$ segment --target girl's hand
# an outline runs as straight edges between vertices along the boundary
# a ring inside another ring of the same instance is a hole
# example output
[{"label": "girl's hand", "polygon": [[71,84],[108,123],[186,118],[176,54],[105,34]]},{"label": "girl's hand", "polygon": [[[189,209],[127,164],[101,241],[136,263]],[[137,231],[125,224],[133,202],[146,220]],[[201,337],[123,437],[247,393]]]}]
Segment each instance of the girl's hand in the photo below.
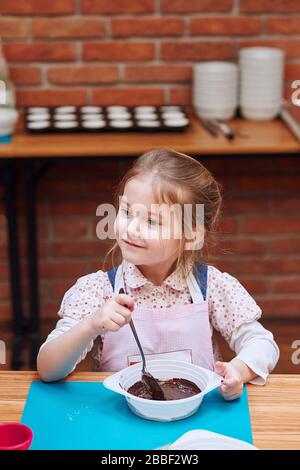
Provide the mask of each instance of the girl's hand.
[{"label": "girl's hand", "polygon": [[237,368],[231,363],[217,361],[215,364],[215,372],[222,376],[223,376],[223,380],[222,384],[219,388],[222,395],[225,400],[230,401],[238,398],[242,395],[244,382],[243,378],[241,374]]},{"label": "girl's hand", "polygon": [[127,324],[128,324],[131,319],[131,314],[134,307],[134,299],[130,296],[126,294],[117,294],[114,299],[110,300],[101,306],[96,312],[91,315],[92,328],[94,333],[102,334],[108,331],[116,332],[122,327]]}]

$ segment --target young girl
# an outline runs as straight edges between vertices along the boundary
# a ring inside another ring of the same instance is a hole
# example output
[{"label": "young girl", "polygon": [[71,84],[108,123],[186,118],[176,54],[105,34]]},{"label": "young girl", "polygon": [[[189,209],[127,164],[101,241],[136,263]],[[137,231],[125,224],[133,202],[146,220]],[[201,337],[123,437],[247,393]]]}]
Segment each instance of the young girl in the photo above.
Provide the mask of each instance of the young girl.
[{"label": "young girl", "polygon": [[[262,315],[261,309],[237,279],[207,263],[220,211],[221,199],[218,184],[208,170],[198,161],[189,156],[167,149],[147,151],[137,159],[121,181],[116,196],[117,215],[114,224],[116,242],[107,255],[122,254],[119,266],[107,272],[101,270],[82,277],[65,293],[58,314],[61,318],[40,349],[37,361],[38,372],[44,381],[55,381],[63,378],[72,372],[91,350],[96,370],[117,371],[141,360],[137,346],[128,323],[132,317],[147,359],[167,358],[188,361],[213,370],[223,376],[223,383],[219,389],[226,400],[236,399],[241,395],[244,383],[264,384],[268,375],[274,368],[279,358],[279,351],[272,334],[257,321]],[[230,362],[222,362],[213,334],[213,329],[220,332],[236,355]],[[186,207],[193,208],[187,224],[189,231],[183,230],[182,220],[175,211],[172,221],[161,208]],[[204,206],[204,215],[200,224],[194,208]],[[162,233],[170,233],[168,238]]]}]

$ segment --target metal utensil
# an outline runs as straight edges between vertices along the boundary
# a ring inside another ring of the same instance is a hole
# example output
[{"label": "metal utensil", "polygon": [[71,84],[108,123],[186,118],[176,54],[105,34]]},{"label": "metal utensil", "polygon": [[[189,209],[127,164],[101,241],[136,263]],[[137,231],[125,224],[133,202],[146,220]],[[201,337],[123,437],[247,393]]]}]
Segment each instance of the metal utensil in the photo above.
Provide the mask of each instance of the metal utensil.
[{"label": "metal utensil", "polygon": [[205,119],[203,119],[199,118],[200,123],[202,126],[209,134],[215,138],[218,137],[219,134],[217,129],[209,120]]},{"label": "metal utensil", "polygon": [[235,134],[234,132],[229,125],[229,124],[219,119],[212,119],[211,121],[222,133],[227,139],[228,140],[232,140],[235,138]]},{"label": "metal utensil", "polygon": [[[143,364],[142,369],[142,381],[151,395],[154,400],[166,400],[164,393],[159,384],[157,380],[147,371],[146,366],[146,362],[144,353],[140,342],[134,325],[133,320],[130,320],[129,324],[139,349],[142,359]],[[123,277],[124,289],[122,287],[119,292],[127,294],[125,281],[124,277],[123,266],[122,268],[122,273]]]}]

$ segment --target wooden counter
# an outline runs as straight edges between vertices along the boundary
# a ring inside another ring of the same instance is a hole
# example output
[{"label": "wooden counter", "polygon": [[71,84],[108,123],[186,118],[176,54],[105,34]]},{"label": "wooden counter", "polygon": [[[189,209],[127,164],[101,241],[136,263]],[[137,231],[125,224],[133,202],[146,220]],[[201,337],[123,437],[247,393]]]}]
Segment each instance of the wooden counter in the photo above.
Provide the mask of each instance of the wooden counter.
[{"label": "wooden counter", "polygon": [[[300,375],[274,375],[269,376],[268,383],[264,386],[247,385],[251,417],[254,445],[261,449],[300,449]],[[33,380],[38,380],[37,372],[28,372],[2,371],[0,375],[0,422],[19,421],[21,417],[30,385]],[[111,374],[106,373],[84,372],[75,372],[66,380],[77,381],[101,381]]]}]

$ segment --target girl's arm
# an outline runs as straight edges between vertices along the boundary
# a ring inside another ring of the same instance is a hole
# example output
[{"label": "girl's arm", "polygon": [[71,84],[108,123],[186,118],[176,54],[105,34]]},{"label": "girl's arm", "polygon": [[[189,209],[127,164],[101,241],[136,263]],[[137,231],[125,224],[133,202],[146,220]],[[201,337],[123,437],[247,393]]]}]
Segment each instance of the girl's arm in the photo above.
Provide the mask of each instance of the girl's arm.
[{"label": "girl's arm", "polygon": [[243,384],[247,382],[258,384],[264,384],[269,373],[274,369],[279,357],[279,350],[271,332],[267,330],[257,321],[262,316],[262,311],[253,298],[237,279],[225,272],[221,272],[213,266],[209,266],[208,273],[208,284],[207,295],[209,304],[210,318],[213,327],[220,332],[237,356],[229,363],[216,362],[216,368],[224,378],[222,393],[229,398],[230,388],[233,393],[230,398],[238,396],[237,388],[241,393]]},{"label": "girl's arm", "polygon": [[[263,327],[257,320],[240,325],[236,330],[234,330],[229,341],[229,346],[236,353],[236,357],[230,362],[234,361],[235,365],[242,363],[256,375],[253,376],[246,374],[249,382],[259,385],[265,384],[267,377],[275,367],[278,361],[280,353],[277,345],[271,332]],[[237,366],[241,371],[241,366]]]},{"label": "girl's arm", "polygon": [[94,341],[96,337],[109,331],[116,332],[131,320],[131,310],[134,306],[134,302],[133,298],[125,294],[117,294],[114,299],[110,300],[104,304],[97,310],[80,321],[58,337],[47,342],[40,351],[37,360],[37,366],[41,379],[48,382],[60,380],[68,375],[72,371],[82,355],[92,348]]},{"label": "girl's arm", "polygon": [[228,363],[218,361],[215,365],[216,372],[223,376],[223,382],[219,389],[226,400],[232,400],[237,398],[242,395],[244,383],[250,382],[256,384],[264,384],[268,375],[274,368],[279,358],[279,349],[273,338],[272,333],[264,328],[259,322],[255,321],[242,325],[234,331],[230,340],[229,345],[238,355]]}]

